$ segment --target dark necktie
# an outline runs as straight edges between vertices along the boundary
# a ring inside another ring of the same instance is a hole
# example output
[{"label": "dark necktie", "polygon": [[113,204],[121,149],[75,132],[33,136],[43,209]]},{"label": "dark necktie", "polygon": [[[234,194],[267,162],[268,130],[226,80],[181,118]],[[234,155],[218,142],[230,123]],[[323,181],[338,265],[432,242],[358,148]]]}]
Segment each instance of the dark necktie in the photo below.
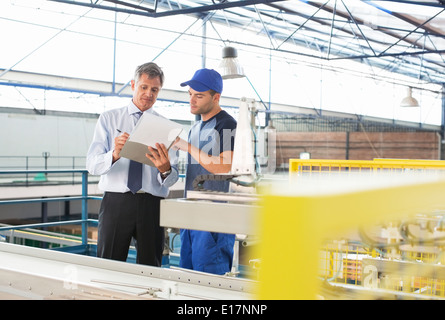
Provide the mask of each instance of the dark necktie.
[{"label": "dark necktie", "polygon": [[[127,185],[131,192],[134,194],[142,188],[142,163],[131,160],[130,159],[130,163],[128,175],[128,180]],[[135,114],[135,115],[137,119],[138,120],[142,114],[140,112]]]}]

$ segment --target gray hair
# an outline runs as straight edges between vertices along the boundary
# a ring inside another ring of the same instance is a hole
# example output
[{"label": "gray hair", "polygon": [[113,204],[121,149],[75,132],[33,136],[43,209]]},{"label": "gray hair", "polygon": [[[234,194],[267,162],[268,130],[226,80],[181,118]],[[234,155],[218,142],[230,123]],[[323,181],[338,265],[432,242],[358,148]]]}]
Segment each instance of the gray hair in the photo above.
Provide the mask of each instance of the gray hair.
[{"label": "gray hair", "polygon": [[162,70],[156,63],[152,62],[148,62],[137,67],[135,72],[134,79],[137,82],[140,78],[142,74],[147,74],[149,78],[152,78],[159,77],[161,84],[161,86],[163,86],[164,80],[164,74]]}]

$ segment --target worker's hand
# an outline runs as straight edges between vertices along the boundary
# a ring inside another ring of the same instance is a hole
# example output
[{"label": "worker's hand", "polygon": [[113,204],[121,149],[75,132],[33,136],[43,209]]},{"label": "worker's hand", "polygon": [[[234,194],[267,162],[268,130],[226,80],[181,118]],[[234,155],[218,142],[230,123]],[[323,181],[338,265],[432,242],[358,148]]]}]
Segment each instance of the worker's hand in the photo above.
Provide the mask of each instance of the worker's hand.
[{"label": "worker's hand", "polygon": [[114,139],[115,147],[112,154],[113,156],[113,162],[118,161],[116,160],[120,159],[120,153],[125,143],[128,139],[129,138],[129,134],[126,132],[125,132],[118,136]]},{"label": "worker's hand", "polygon": [[168,151],[164,144],[162,144],[156,143],[156,149],[150,146],[148,146],[149,153],[146,153],[146,157],[153,162],[153,163],[157,168],[160,172],[165,172],[171,169],[171,166]]},{"label": "worker's hand", "polygon": [[184,140],[179,137],[177,137],[173,145],[172,146],[174,149],[183,151],[188,152],[188,142]]}]

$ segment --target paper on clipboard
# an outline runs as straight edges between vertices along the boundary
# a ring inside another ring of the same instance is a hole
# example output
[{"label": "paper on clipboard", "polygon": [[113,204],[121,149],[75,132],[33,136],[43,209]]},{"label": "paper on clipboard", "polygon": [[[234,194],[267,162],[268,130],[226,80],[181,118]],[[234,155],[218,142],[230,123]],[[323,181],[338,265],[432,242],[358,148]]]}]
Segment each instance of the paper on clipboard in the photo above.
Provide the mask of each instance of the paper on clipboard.
[{"label": "paper on clipboard", "polygon": [[155,166],[144,154],[149,153],[148,146],[150,146],[156,149],[156,143],[164,144],[168,150],[178,136],[179,136],[183,129],[181,125],[170,120],[145,111],[142,115],[133,131],[120,152],[120,156],[139,162],[152,166]]}]

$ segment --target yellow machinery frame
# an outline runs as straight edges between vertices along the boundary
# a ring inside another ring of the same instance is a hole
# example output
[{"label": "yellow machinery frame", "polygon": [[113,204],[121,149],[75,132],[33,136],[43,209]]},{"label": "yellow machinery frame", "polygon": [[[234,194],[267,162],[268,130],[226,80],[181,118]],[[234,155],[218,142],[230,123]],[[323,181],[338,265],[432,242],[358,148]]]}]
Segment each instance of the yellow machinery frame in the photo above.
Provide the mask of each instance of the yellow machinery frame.
[{"label": "yellow machinery frame", "polygon": [[[267,190],[261,198],[260,209],[261,222],[260,227],[261,243],[258,254],[261,259],[261,269],[259,277],[258,299],[316,299],[320,297],[322,283],[319,278],[320,250],[324,239],[340,239],[352,229],[382,221],[410,217],[422,213],[429,213],[445,209],[445,179],[438,174],[435,179],[418,180],[419,182],[396,186],[384,186],[380,188],[360,189],[355,191],[313,194],[292,194],[293,182],[291,178],[285,190]],[[290,177],[306,172],[369,170],[373,171],[403,169],[425,170],[434,169],[445,170],[445,161],[433,160],[412,160],[378,159],[370,161],[338,160],[298,160],[290,159]]]}]

